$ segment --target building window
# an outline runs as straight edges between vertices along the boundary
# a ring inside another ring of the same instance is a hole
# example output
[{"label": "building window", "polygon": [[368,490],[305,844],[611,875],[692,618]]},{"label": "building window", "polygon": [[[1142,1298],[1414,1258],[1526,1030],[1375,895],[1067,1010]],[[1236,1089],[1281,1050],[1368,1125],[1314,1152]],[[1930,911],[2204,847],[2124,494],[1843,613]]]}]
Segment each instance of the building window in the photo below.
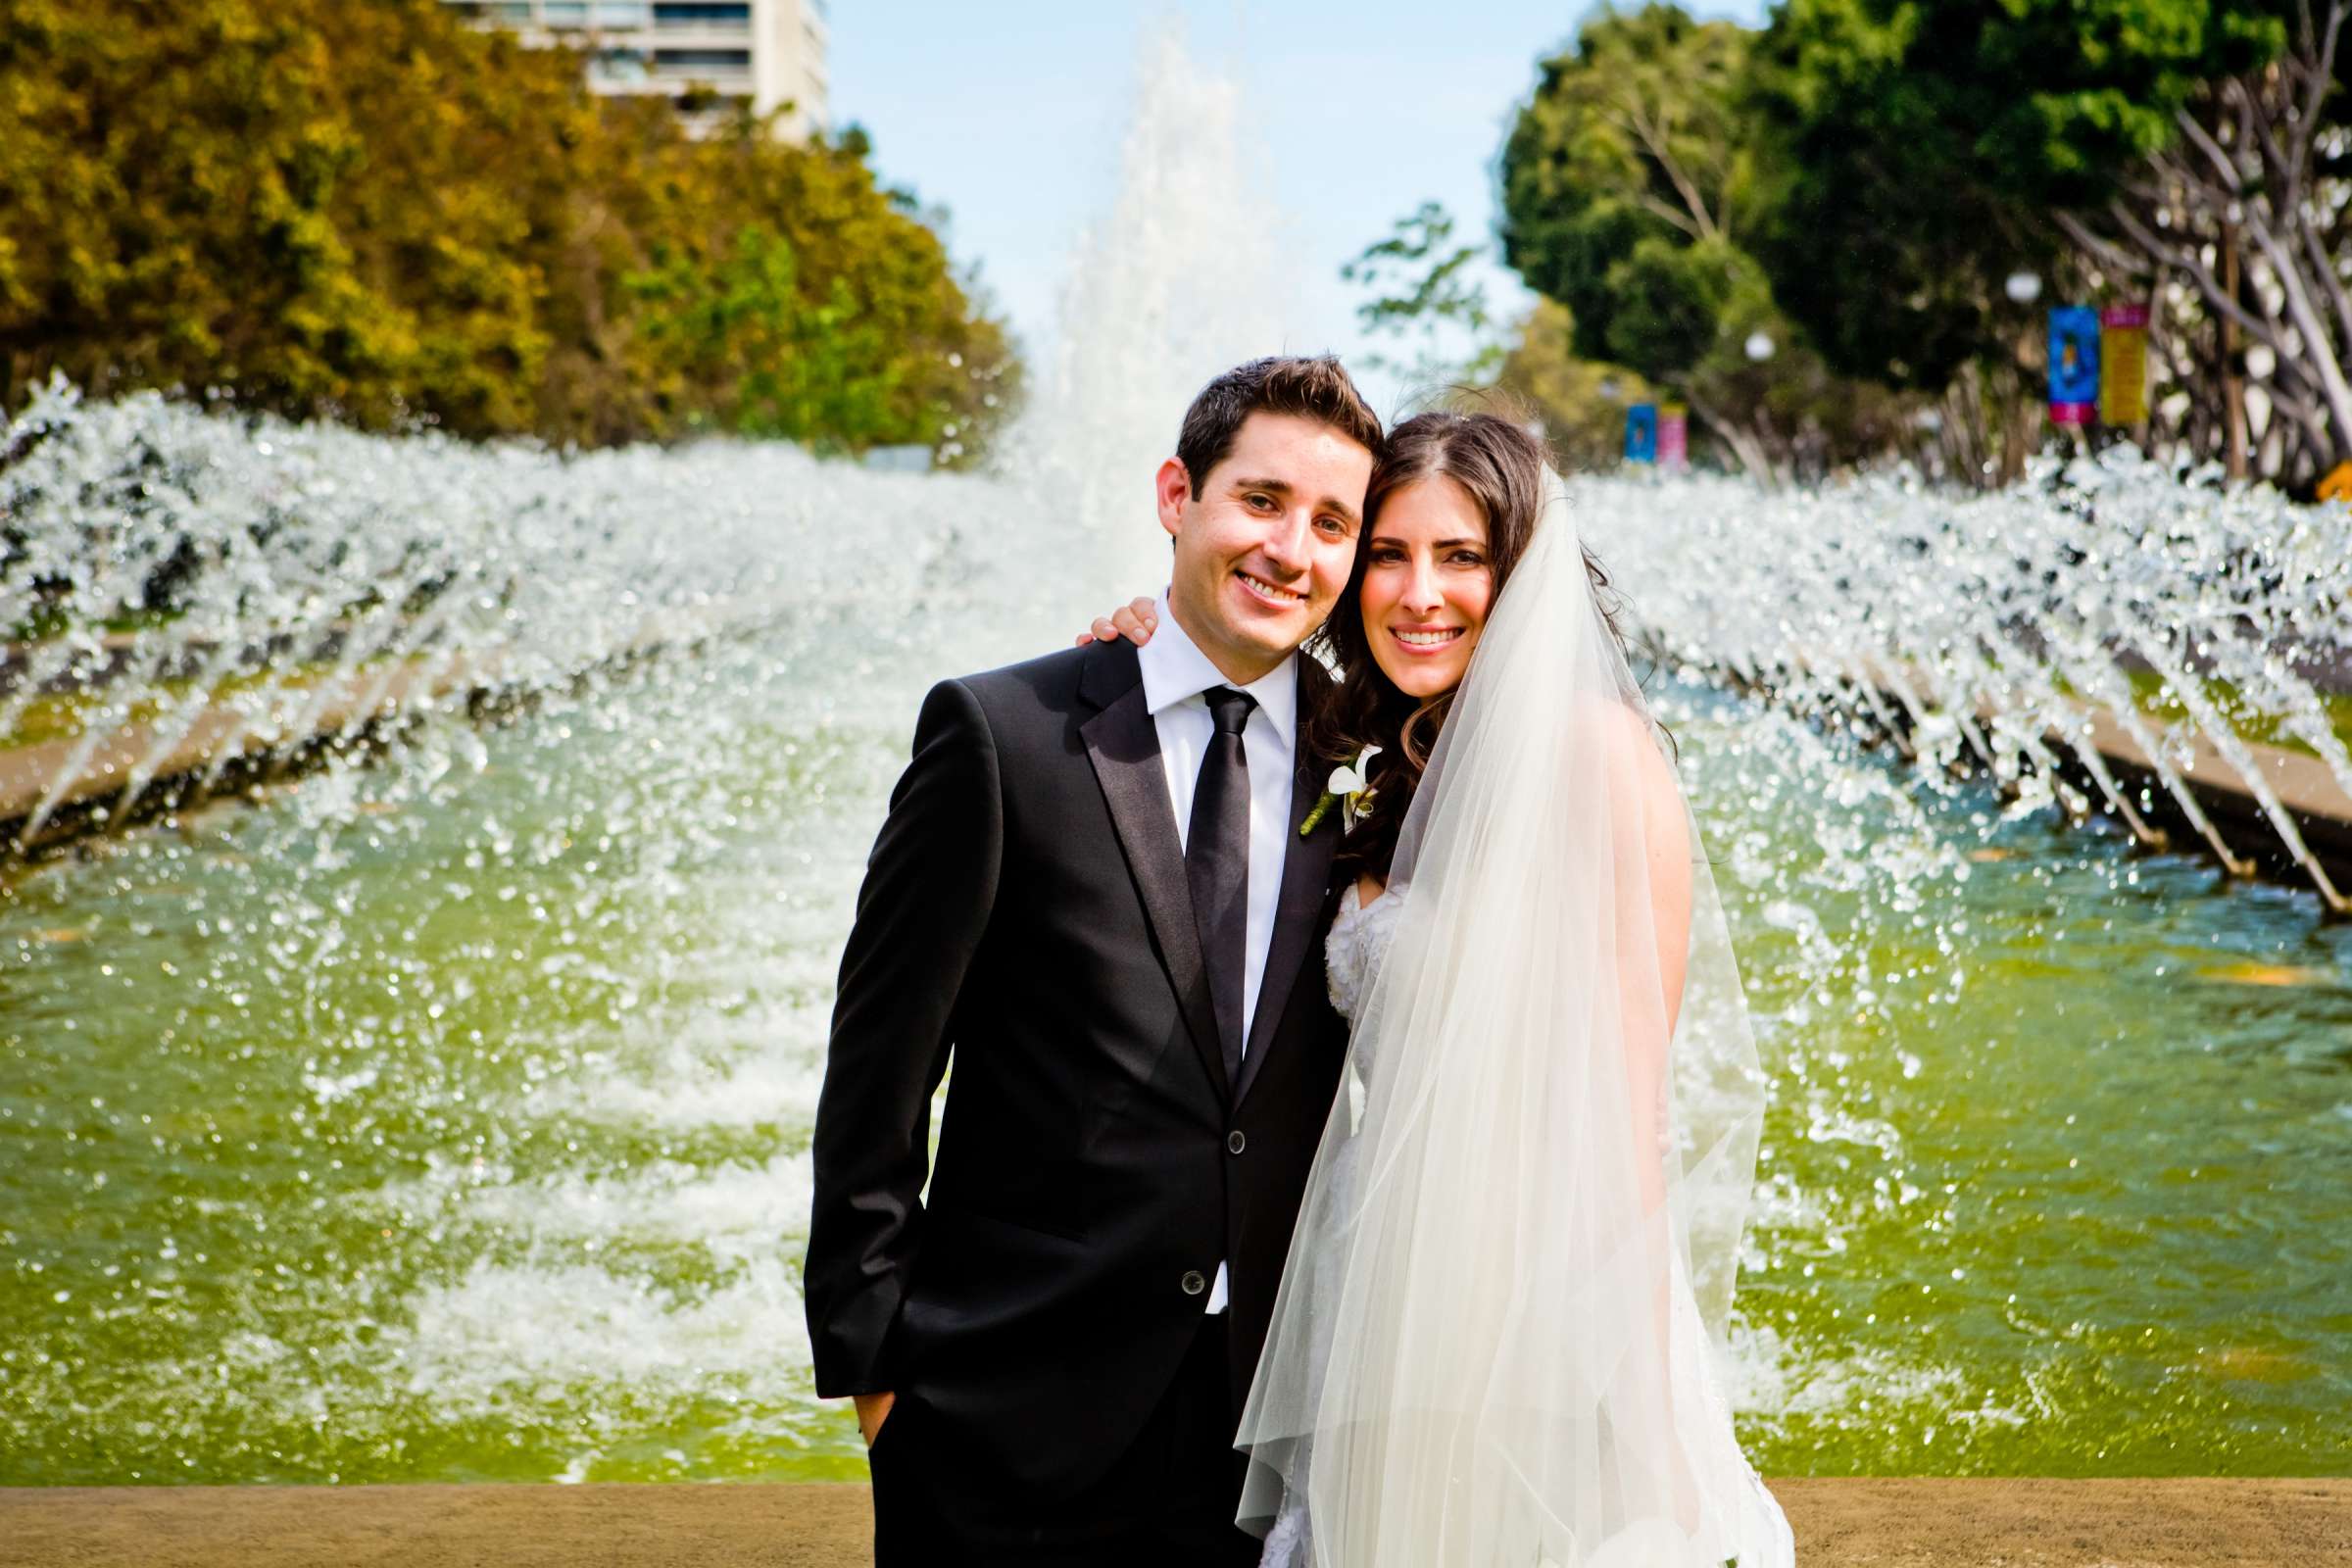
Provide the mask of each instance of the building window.
[{"label": "building window", "polygon": [[605,83],[634,83],[649,80],[650,71],[646,56],[642,51],[627,49],[610,49],[597,52],[591,61],[590,72],[593,80]]},{"label": "building window", "polygon": [[706,70],[728,72],[748,72],[751,67],[751,55],[749,49],[661,49],[655,52],[656,66],[665,71]]},{"label": "building window", "polygon": [[669,3],[663,0],[655,7],[654,25],[659,28],[702,27],[734,30],[749,30],[751,24],[751,7],[747,0],[736,3]]},{"label": "building window", "polygon": [[651,23],[651,9],[646,0],[595,0],[593,8],[593,24],[599,27],[617,30],[646,28]]},{"label": "building window", "polygon": [[588,0],[542,0],[541,20],[548,27],[569,29],[585,27],[588,24]]}]

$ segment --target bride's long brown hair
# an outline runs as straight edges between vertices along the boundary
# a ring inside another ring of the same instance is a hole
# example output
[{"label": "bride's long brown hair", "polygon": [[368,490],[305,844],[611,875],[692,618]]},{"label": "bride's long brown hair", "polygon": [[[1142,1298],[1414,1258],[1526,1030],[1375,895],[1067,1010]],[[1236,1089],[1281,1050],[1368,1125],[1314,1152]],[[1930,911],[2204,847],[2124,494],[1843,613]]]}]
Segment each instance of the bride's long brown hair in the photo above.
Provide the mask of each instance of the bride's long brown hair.
[{"label": "bride's long brown hair", "polygon": [[[1458,686],[1420,700],[1396,688],[1375,661],[1361,612],[1361,594],[1382,505],[1389,496],[1413,483],[1444,476],[1458,485],[1484,516],[1495,604],[1532,539],[1544,504],[1545,453],[1541,443],[1518,424],[1487,413],[1432,412],[1413,416],[1390,432],[1370,479],[1358,548],[1346,593],[1309,646],[1335,662],[1343,673],[1337,693],[1310,714],[1304,736],[1310,754],[1336,764],[1352,760],[1367,745],[1383,748],[1372,766],[1372,806],[1341,842],[1340,859],[1359,872],[1388,877],[1406,808],[1418,785]],[[1623,646],[1605,570],[1588,549],[1584,559],[1612,633]]]}]

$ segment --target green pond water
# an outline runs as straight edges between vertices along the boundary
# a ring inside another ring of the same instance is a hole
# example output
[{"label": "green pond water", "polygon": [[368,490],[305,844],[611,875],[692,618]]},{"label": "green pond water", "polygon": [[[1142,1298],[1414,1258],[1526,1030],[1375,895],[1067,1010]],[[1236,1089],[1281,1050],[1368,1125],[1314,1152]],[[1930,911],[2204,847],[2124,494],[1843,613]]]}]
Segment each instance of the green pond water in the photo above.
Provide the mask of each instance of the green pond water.
[{"label": "green pond water", "polygon": [[[807,1149],[836,957],[862,859],[926,678],[961,664],[836,628],[835,642],[734,643],[479,736],[449,729],[390,766],[315,777],[26,875],[0,894],[0,1483],[855,1479],[864,1468],[845,1410],[812,1399],[798,1280],[808,1192]],[[1734,1392],[1742,1437],[1764,1474],[2328,1474],[2352,1468],[2352,934],[2293,890],[2227,885],[2198,861],[2134,856],[2117,835],[2003,815],[1989,791],[1936,796],[1792,722],[1708,692],[1676,688],[1669,705],[1739,945],[1774,1092],[1740,1298]]]}]

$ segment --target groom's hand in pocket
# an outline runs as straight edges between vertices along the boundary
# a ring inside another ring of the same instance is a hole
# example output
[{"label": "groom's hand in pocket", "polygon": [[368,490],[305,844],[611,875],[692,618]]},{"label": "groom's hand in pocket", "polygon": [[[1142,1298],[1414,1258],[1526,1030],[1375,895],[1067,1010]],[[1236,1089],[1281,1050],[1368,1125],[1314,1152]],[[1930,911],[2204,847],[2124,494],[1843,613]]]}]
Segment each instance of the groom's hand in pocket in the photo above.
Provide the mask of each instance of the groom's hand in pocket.
[{"label": "groom's hand in pocket", "polygon": [[895,1392],[853,1395],[859,1429],[866,1445],[870,1448],[876,1440],[895,1403]]}]

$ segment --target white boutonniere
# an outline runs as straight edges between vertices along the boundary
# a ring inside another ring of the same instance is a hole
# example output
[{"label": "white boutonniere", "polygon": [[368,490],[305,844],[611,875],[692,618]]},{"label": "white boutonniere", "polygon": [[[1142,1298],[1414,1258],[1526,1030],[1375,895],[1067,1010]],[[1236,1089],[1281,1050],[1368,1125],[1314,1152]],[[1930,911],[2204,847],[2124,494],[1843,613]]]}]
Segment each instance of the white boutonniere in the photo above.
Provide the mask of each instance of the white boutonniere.
[{"label": "white boutonniere", "polygon": [[1352,761],[1334,768],[1327,781],[1326,791],[1302,823],[1299,832],[1302,837],[1312,832],[1336,802],[1342,806],[1344,828],[1349,830],[1368,812],[1376,793],[1369,785],[1370,761],[1384,750],[1378,746],[1365,746]]}]

